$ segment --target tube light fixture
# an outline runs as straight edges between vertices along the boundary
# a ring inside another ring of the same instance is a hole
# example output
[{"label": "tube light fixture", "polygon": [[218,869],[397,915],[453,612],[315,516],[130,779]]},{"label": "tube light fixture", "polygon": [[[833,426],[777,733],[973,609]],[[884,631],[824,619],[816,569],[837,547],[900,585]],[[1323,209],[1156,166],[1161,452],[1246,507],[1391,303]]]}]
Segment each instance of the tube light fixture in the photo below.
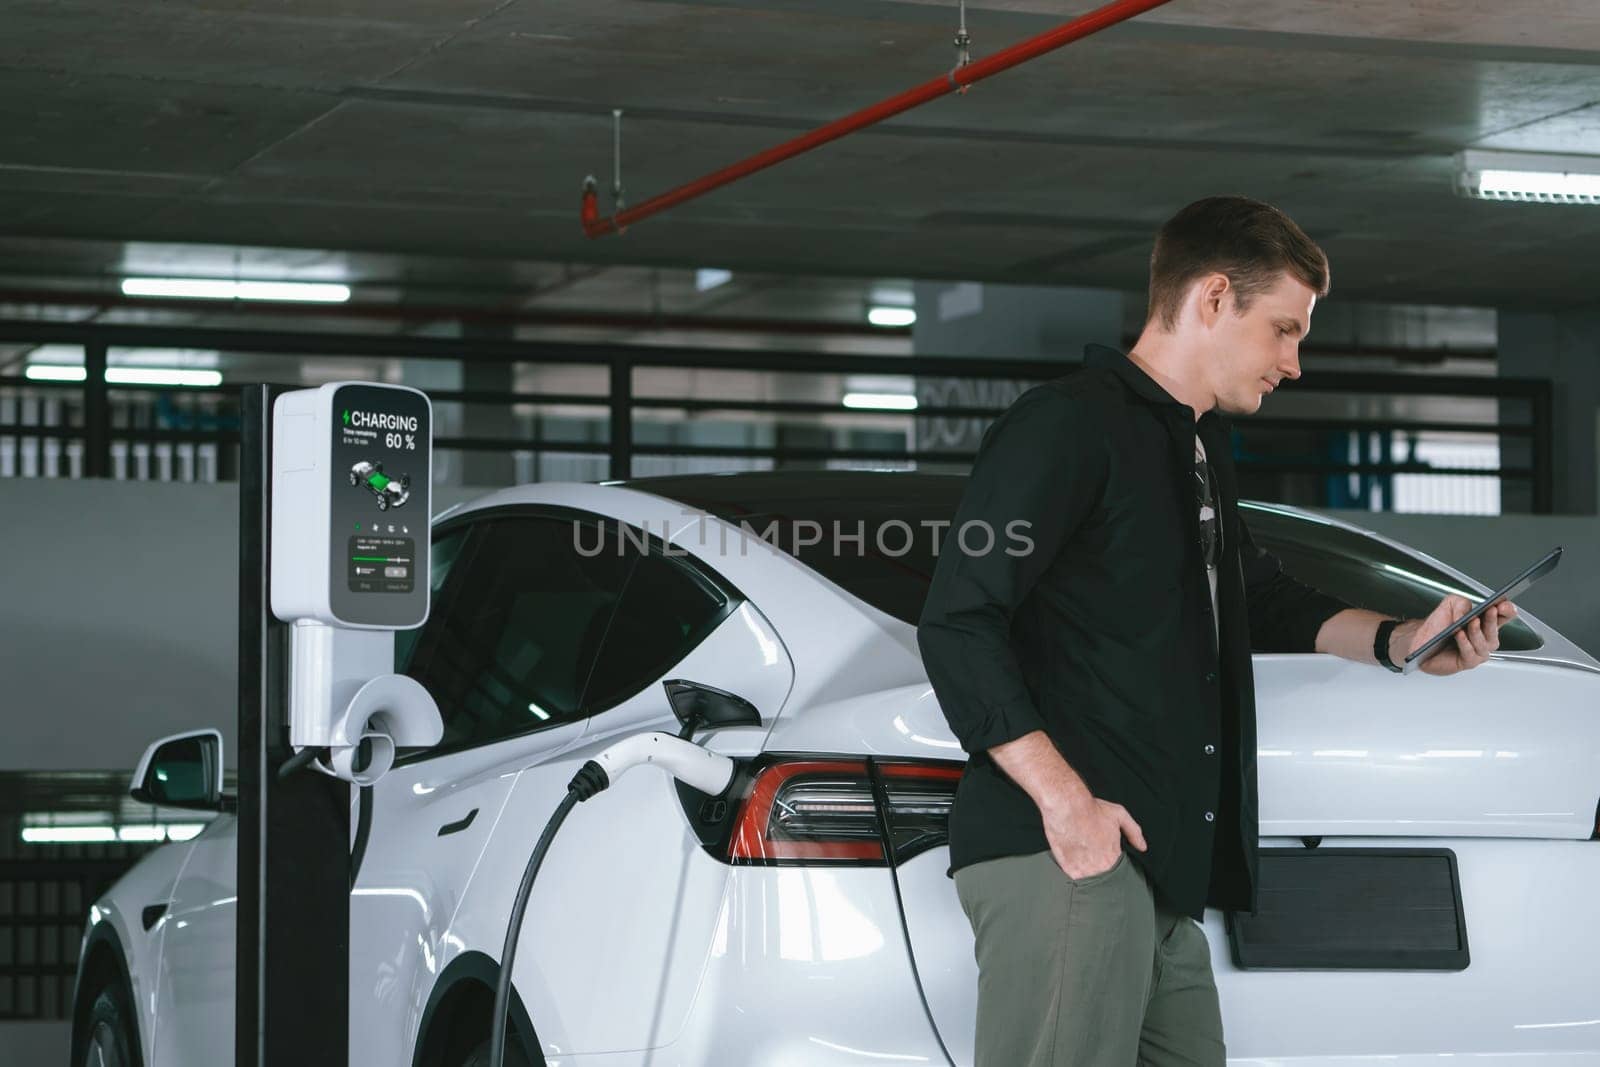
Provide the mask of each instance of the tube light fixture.
[{"label": "tube light fixture", "polygon": [[854,409],[869,410],[900,411],[916,410],[918,404],[916,396],[905,394],[852,392],[844,395],[842,399],[843,406]]},{"label": "tube light fixture", "polygon": [[881,327],[901,327],[913,325],[916,320],[916,312],[909,307],[876,306],[869,309],[867,318],[870,324]]},{"label": "tube light fixture", "polygon": [[24,374],[26,379],[37,381],[80,382],[86,380],[86,370],[83,366],[31,364],[25,367]]},{"label": "tube light fixture", "polygon": [[24,843],[36,844],[53,843],[104,843],[113,842],[117,840],[116,830],[107,824],[103,826],[74,826],[24,827],[21,832],[21,838]]},{"label": "tube light fixture", "polygon": [[111,384],[198,386],[202,387],[219,385],[223,379],[220,371],[205,369],[167,368],[151,367],[108,367],[105,373],[105,380]]},{"label": "tube light fixture", "polygon": [[166,827],[159,825],[138,825],[120,827],[117,832],[117,838],[120,842],[129,843],[147,843],[164,841],[166,837]]},{"label": "tube light fixture", "polygon": [[[109,367],[105,373],[105,382],[115,385],[158,385],[204,387],[221,385],[223,375],[217,370],[149,367]],[[24,371],[25,378],[36,381],[81,382],[86,381],[86,370],[83,366],[44,364],[29,364]]]},{"label": "tube light fixture", "polygon": [[1457,155],[1456,188],[1460,195],[1477,199],[1565,204],[1600,205],[1600,156],[1542,154],[1538,153],[1468,150]]},{"label": "tube light fixture", "polygon": [[350,300],[351,290],[344,284],[266,281],[240,281],[209,279],[144,277],[124,279],[121,284],[122,294],[130,296],[186,298],[220,300],[253,300],[287,302],[342,303]]},{"label": "tube light fixture", "polygon": [[28,826],[21,829],[21,839],[25,844],[133,843],[159,843],[165,841],[187,841],[198,835],[204,829],[205,823],[158,823],[114,827],[108,824]]}]

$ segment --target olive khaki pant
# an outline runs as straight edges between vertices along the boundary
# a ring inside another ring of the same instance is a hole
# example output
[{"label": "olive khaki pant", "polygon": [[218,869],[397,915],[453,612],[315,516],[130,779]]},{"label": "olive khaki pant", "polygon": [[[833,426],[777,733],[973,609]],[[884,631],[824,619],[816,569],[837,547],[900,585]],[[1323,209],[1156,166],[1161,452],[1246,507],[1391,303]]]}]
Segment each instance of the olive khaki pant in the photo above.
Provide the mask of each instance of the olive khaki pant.
[{"label": "olive khaki pant", "polygon": [[1124,854],[1109,871],[1079,879],[1068,878],[1048,851],[976,863],[954,873],[958,896],[975,933],[979,977],[975,1067],[1221,1067],[1226,1062],[1221,1020],[1206,934],[1195,921],[1158,905],[1141,869]]}]

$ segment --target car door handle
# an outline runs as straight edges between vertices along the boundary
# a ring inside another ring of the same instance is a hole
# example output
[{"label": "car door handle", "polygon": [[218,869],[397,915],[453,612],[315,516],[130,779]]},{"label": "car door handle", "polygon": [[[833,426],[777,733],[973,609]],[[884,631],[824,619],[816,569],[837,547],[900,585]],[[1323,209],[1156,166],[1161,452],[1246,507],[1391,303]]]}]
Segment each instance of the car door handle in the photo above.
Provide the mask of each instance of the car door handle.
[{"label": "car door handle", "polygon": [[443,825],[438,829],[438,836],[444,836],[465,830],[471,825],[480,809],[474,808],[461,820]]}]

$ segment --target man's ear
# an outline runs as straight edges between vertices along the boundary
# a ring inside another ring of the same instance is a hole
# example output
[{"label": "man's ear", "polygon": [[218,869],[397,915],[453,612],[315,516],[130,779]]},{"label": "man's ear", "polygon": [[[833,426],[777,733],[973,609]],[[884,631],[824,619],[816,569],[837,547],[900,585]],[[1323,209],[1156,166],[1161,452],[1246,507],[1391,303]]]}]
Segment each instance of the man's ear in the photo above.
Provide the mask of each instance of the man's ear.
[{"label": "man's ear", "polygon": [[1214,326],[1232,302],[1231,283],[1226,275],[1219,272],[1205,276],[1196,283],[1195,296],[1201,323],[1208,329]]}]

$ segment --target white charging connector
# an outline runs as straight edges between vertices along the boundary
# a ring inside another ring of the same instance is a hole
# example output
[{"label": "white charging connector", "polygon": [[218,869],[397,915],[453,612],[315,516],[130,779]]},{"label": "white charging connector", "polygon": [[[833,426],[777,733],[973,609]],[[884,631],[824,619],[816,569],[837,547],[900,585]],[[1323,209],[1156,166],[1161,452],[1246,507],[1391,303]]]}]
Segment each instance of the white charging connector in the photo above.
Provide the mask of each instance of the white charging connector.
[{"label": "white charging connector", "polygon": [[694,788],[711,795],[719,794],[729,785],[734,772],[734,762],[727,757],[714,754],[691,742],[663,732],[653,732],[629,736],[613,744],[594,758],[612,782],[632,767],[644,764],[654,764]]}]

